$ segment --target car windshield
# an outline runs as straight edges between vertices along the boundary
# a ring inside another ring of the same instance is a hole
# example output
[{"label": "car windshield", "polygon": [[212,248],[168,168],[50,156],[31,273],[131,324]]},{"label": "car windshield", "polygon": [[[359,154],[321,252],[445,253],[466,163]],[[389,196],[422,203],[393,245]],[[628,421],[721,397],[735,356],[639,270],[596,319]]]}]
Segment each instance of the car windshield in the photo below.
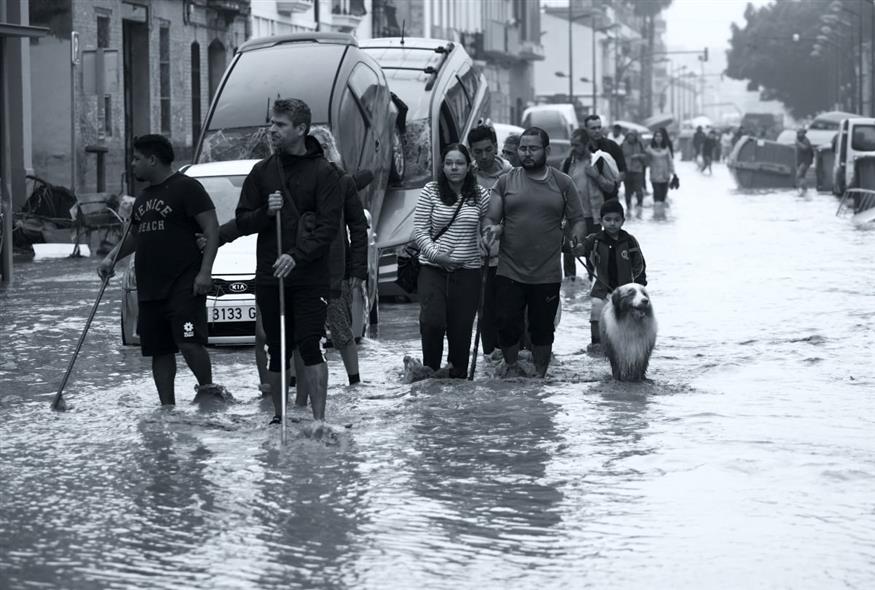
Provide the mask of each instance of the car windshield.
[{"label": "car windshield", "polygon": [[859,151],[875,151],[875,125],[855,125],[853,129],[852,140],[852,149]]},{"label": "car windshield", "polygon": [[432,92],[425,89],[432,74],[425,74],[425,67],[437,68],[443,56],[430,49],[379,47],[361,48],[374,58],[382,67],[391,91],[401,99],[408,108],[405,133],[403,140],[405,164],[405,173],[402,182],[402,186],[417,186],[431,180],[432,174],[431,104]]},{"label": "car windshield", "polygon": [[270,153],[266,127],[271,101],[278,97],[297,97],[309,104],[313,125],[328,121],[330,98],[337,71],[347,47],[333,44],[285,44],[243,52],[235,61],[220,92],[218,101],[208,123],[198,162],[221,161],[264,158]]},{"label": "car windshield", "polygon": [[809,130],[839,130],[839,121],[835,121],[823,119],[816,119],[810,124]]},{"label": "car windshield", "polygon": [[235,213],[243,183],[246,177],[243,175],[237,175],[233,176],[218,176],[196,177],[198,181],[202,184],[212,200],[215,207],[219,224],[225,223],[235,218]]}]

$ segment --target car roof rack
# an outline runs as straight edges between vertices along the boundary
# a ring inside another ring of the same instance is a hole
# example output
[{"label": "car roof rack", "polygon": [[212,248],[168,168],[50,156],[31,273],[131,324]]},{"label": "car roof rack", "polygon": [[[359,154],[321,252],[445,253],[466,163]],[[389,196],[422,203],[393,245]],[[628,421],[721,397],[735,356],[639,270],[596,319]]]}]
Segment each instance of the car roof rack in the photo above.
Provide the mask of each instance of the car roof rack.
[{"label": "car roof rack", "polygon": [[315,43],[335,45],[344,45],[359,46],[355,37],[346,33],[320,32],[308,32],[306,33],[298,33],[251,39],[240,46],[237,51],[242,52],[285,44],[292,43]]}]

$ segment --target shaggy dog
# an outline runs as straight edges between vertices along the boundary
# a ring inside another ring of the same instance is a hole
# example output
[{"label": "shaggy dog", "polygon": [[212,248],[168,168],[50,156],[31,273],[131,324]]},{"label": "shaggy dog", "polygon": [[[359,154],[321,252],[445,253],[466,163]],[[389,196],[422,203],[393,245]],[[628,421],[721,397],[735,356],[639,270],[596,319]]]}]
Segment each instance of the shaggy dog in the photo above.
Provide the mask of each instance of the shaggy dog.
[{"label": "shaggy dog", "polygon": [[605,353],[610,362],[614,379],[621,381],[641,381],[645,376],[651,354],[656,341],[657,325],[648,293],[642,285],[631,283],[616,288],[602,310],[599,327],[600,334]]}]

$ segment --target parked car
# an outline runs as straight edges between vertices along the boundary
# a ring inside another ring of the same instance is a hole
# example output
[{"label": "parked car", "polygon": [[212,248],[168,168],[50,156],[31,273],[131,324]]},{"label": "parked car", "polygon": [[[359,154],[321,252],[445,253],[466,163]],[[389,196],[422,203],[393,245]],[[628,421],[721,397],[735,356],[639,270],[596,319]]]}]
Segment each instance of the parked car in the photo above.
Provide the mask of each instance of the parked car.
[{"label": "parked car", "polygon": [[[841,122],[836,140],[836,148],[837,154],[834,159],[833,168],[833,184],[832,191],[837,196],[842,196],[847,189],[853,187],[861,188],[854,177],[855,168],[854,162],[862,157],[875,156],[875,118],[846,118]],[[875,188],[875,187],[861,187],[865,188]]]},{"label": "parked car", "polygon": [[[256,311],[255,306],[255,276],[257,235],[246,235],[220,247],[213,265],[213,289],[207,296],[208,343],[215,345],[246,345],[254,343]],[[233,219],[243,182],[257,160],[240,160],[199,164],[187,167],[183,172],[201,182],[214,203],[219,223],[223,224]],[[123,277],[123,297],[121,313],[122,344],[139,344],[139,337],[136,330],[138,310],[134,264],[134,256],[131,256]],[[358,337],[365,336],[369,315],[364,309],[370,309],[361,293],[355,293],[353,304],[353,332]],[[376,269],[374,232],[369,230],[368,240],[370,265]]]},{"label": "parked car", "polygon": [[551,150],[548,159],[548,165],[559,167],[564,159],[569,155],[571,134],[579,125],[576,112],[572,104],[544,104],[531,106],[524,110],[521,122],[522,127],[526,128],[534,126],[544,129],[550,137]]},{"label": "parked car", "polygon": [[498,149],[500,151],[507,137],[513,134],[521,135],[525,128],[514,125],[499,123],[494,123],[493,126],[496,132]]},{"label": "parked car", "polygon": [[[332,129],[347,173],[370,169],[375,178],[360,194],[364,206],[376,221],[380,218],[390,177],[401,178],[405,169],[401,138],[403,104],[392,96],[385,75],[377,62],[349,34],[311,32],[253,39],[240,46],[226,70],[206,118],[204,129],[195,151],[194,163],[265,158],[270,152],[267,123],[272,101],[278,97],[295,97],[303,100],[310,106],[313,125],[322,124]],[[369,270],[368,303],[376,302],[377,266]]]},{"label": "parked car", "polygon": [[375,213],[379,259],[379,295],[384,296],[408,296],[394,282],[397,275],[397,257],[412,238],[414,210],[422,187],[436,177],[442,151],[447,145],[464,140],[469,130],[487,115],[489,93],[485,76],[476,69],[471,58],[461,45],[444,40],[417,38],[378,38],[360,41],[360,49],[374,59],[383,70],[391,90],[405,108],[401,138],[403,150],[404,170],[390,181],[382,208]]}]

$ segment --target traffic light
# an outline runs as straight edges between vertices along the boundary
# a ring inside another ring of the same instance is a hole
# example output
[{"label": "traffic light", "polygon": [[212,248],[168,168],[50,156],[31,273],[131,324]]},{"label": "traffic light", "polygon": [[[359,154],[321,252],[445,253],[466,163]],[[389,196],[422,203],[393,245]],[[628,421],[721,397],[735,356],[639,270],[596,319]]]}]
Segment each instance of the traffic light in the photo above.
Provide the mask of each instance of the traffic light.
[{"label": "traffic light", "polygon": [[703,50],[703,61],[706,62],[708,61],[709,57],[709,52],[708,47],[705,47]]}]

